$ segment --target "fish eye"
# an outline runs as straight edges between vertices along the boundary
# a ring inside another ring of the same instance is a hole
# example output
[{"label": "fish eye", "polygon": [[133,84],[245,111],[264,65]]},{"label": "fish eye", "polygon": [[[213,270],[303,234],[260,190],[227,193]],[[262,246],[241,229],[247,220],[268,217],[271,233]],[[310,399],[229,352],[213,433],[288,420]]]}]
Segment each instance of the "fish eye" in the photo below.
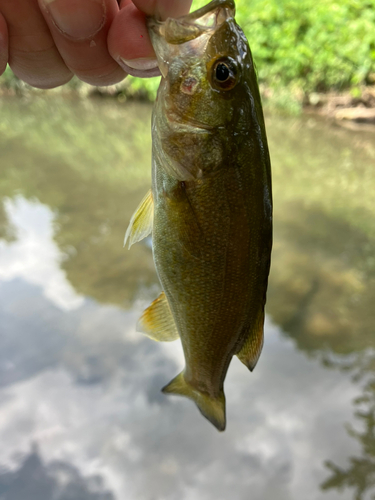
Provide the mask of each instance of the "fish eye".
[{"label": "fish eye", "polygon": [[237,63],[232,59],[227,57],[228,58],[221,58],[215,61],[211,69],[211,85],[215,88],[219,90],[229,90],[233,88],[236,84],[239,76],[239,72],[237,67]]},{"label": "fish eye", "polygon": [[227,65],[226,64],[221,62],[222,63],[217,64],[215,71],[215,76],[216,80],[220,82],[224,82],[227,81],[230,76],[230,71]]}]

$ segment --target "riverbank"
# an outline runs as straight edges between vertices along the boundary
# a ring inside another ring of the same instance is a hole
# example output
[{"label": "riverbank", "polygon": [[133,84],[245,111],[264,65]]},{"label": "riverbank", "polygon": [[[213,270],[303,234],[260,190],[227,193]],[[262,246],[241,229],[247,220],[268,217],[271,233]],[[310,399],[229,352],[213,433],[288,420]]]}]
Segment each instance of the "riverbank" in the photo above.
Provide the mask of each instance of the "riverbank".
[{"label": "riverbank", "polygon": [[[350,123],[372,126],[375,122],[375,0],[370,0],[366,3],[350,0],[253,0],[251,4],[242,0],[236,0],[236,19],[249,40],[257,70],[264,106],[287,114],[316,113],[343,124]],[[74,79],[65,86],[52,92],[67,93],[73,92],[83,97],[96,96],[116,98],[120,101],[130,100],[153,101],[158,85],[158,78],[144,79],[128,77],[121,84],[106,88],[94,88]],[[37,92],[18,80],[8,66],[0,81],[0,93],[26,95],[31,92]],[[193,0],[192,10],[205,4],[208,0]]]},{"label": "riverbank", "polygon": [[354,96],[349,92],[341,93],[311,94],[309,102],[304,105],[305,112],[316,112],[332,120],[345,123],[350,122],[358,124],[371,124],[375,125],[375,86],[362,88],[360,95]]},{"label": "riverbank", "polygon": [[[350,91],[336,92],[331,91],[322,93],[313,92],[307,95],[297,90],[293,91],[286,87],[271,88],[260,83],[260,90],[264,107],[289,115],[297,115],[302,113],[317,114],[345,126],[356,125],[362,125],[375,126],[375,85],[360,87]],[[119,84],[107,87],[94,87],[75,79],[64,86],[56,89],[46,90],[35,89],[20,81],[13,78],[11,80],[6,78],[0,83],[0,97],[13,96],[17,95],[27,99],[36,95],[52,94],[83,99],[98,98],[109,98],[121,102],[130,101],[151,102],[155,99],[159,78],[144,80],[129,77]]]}]

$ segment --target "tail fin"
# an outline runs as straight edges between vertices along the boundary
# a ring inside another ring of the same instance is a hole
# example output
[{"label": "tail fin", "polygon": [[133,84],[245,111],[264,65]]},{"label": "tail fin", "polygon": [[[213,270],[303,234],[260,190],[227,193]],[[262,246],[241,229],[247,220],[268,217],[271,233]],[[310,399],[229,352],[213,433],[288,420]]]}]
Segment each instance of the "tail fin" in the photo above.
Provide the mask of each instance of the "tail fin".
[{"label": "tail fin", "polygon": [[225,396],[223,390],[218,397],[214,398],[194,388],[185,380],[183,371],[178,376],[173,379],[169,384],[162,389],[162,392],[168,394],[175,394],[187,397],[193,400],[204,417],[205,417],[220,431],[224,431],[226,426],[225,405]]}]

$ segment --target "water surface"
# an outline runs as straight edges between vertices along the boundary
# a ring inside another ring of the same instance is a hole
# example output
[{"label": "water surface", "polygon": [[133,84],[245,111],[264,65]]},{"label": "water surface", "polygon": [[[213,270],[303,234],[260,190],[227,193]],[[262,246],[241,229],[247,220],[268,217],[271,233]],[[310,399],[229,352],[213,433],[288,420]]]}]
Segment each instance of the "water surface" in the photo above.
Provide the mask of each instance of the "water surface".
[{"label": "water surface", "polygon": [[375,136],[372,131],[349,131],[327,124],[316,118],[266,117],[274,175],[275,239],[267,309],[265,348],[256,369],[252,374],[235,358],[231,364],[226,381],[228,427],[221,435],[201,416],[191,401],[162,395],[159,390],[183,368],[180,343],[156,344],[135,331],[136,318],[160,290],[154,269],[149,239],[126,251],[122,247],[124,233],[132,212],[150,185],[150,105],[61,100],[55,97],[30,100],[2,99],[0,107],[0,500],[225,500],[229,498],[261,500],[369,500],[375,498]]}]

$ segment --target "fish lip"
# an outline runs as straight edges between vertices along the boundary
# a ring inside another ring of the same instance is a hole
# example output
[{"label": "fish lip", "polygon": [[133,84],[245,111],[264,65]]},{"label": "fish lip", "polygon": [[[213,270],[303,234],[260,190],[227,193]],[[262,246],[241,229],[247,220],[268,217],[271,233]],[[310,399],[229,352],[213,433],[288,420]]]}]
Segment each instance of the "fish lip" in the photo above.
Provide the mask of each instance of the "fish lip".
[{"label": "fish lip", "polygon": [[[147,18],[147,26],[149,30],[162,37],[170,44],[178,45],[194,39],[206,33],[215,31],[218,25],[222,24],[226,18],[235,16],[235,5],[234,0],[212,0],[211,2],[197,10],[176,19],[169,18],[164,21],[159,20],[153,17]],[[207,21],[202,24],[198,21],[211,13],[216,11],[216,16],[213,25],[209,25]],[[219,13],[224,10],[224,17],[219,20]]]},{"label": "fish lip", "polygon": [[188,22],[196,20],[213,11],[220,8],[227,8],[231,10],[234,17],[235,11],[235,4],[234,0],[212,0],[212,1],[199,9],[177,19],[184,20]]},{"label": "fish lip", "polygon": [[147,25],[152,44],[156,54],[160,71],[163,77],[167,77],[171,61],[176,58],[185,58],[197,57],[204,52],[209,40],[219,27],[227,21],[234,18],[235,12],[235,7],[234,0],[214,0],[205,6],[191,13],[176,19],[169,18],[164,21],[159,20],[154,17],[147,18]]},{"label": "fish lip", "polygon": [[183,127],[197,129],[199,129],[203,131],[207,131],[212,132],[213,130],[218,128],[218,127],[205,124],[201,122],[194,120],[190,119],[186,120],[182,120],[179,118],[177,118],[175,113],[171,114],[173,115],[169,115],[169,117],[167,113],[167,119],[175,125],[179,125]]}]

